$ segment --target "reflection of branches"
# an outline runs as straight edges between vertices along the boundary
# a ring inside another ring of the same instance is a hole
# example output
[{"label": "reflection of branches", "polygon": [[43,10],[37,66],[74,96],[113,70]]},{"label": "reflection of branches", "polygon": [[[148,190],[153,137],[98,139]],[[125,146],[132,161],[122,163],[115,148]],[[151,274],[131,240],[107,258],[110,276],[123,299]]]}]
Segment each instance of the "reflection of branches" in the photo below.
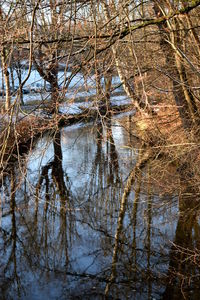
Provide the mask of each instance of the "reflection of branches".
[{"label": "reflection of branches", "polygon": [[115,281],[117,269],[117,264],[118,256],[120,245],[119,240],[120,242],[120,237],[123,227],[123,222],[125,214],[128,197],[131,191],[132,186],[136,179],[139,173],[138,172],[144,167],[145,167],[150,158],[151,157],[149,152],[147,151],[143,153],[142,154],[142,158],[139,156],[138,162],[136,164],[134,168],[129,175],[121,200],[117,226],[115,237],[115,241],[113,250],[112,265],[111,273],[109,282],[106,286],[105,293],[105,297],[108,297],[109,291],[111,286]]},{"label": "reflection of branches", "polygon": [[119,168],[118,155],[116,149],[115,143],[112,132],[111,124],[111,120],[110,119],[107,123],[107,139],[108,147],[110,147],[109,151],[110,161],[109,160],[110,168],[110,183],[114,184],[114,174],[116,178],[116,183],[120,183],[119,172]]},{"label": "reflection of branches", "polygon": [[[70,192],[68,187],[67,189],[64,178],[64,174],[62,166],[62,157],[61,140],[60,131],[59,131],[55,134],[53,143],[54,149],[54,159],[46,165],[42,167],[41,174],[38,183],[36,187],[36,193],[37,199],[38,199],[40,191],[45,180],[45,192],[46,200],[48,199],[49,200],[50,191],[49,190],[50,187],[49,182],[49,171],[52,170],[52,176],[53,182],[54,182],[60,197],[61,202],[63,205],[63,201],[69,200]],[[69,201],[68,201],[68,205],[70,205]]]},{"label": "reflection of branches", "polygon": [[[103,128],[102,124],[98,124],[96,135],[96,153],[93,161],[91,174],[90,178],[88,196],[89,194],[89,199],[96,199],[96,204],[95,215],[93,210],[92,216],[94,217],[94,223],[97,217],[101,219],[104,208],[107,213],[113,206],[118,205],[118,192],[116,192],[118,188],[121,189],[119,175],[119,171],[118,156],[112,134],[111,123],[109,123],[107,127]],[[104,225],[106,229],[107,220],[104,220]],[[112,199],[112,201],[109,200]]]},{"label": "reflection of branches", "polygon": [[136,279],[136,268],[137,262],[136,253],[136,233],[137,221],[137,217],[138,205],[140,198],[141,181],[141,171],[139,170],[138,174],[136,190],[135,191],[135,197],[132,212],[132,218],[131,218],[133,225],[133,235],[132,248],[131,257],[134,257],[134,261],[133,259],[134,265],[134,279]]},{"label": "reflection of branches", "polygon": [[20,280],[17,271],[17,260],[16,256],[17,244],[17,238],[16,219],[15,213],[16,207],[15,195],[16,191],[16,176],[15,171],[13,166],[10,171],[10,179],[11,177],[10,184],[10,204],[11,220],[12,224],[11,233],[9,241],[6,242],[8,247],[8,243],[12,243],[12,245],[11,252],[4,269],[4,273],[6,273],[7,269],[9,268],[10,264],[13,264],[13,272],[12,281],[16,281],[18,289],[18,291],[20,290],[19,285],[20,287]]},{"label": "reflection of branches", "polygon": [[163,299],[175,299],[180,298],[189,299],[189,292],[190,288],[197,289],[199,292],[199,286],[200,276],[199,272],[200,262],[199,256],[200,244],[199,245],[200,237],[200,227],[197,220],[197,216],[199,209],[199,199],[196,199],[195,195],[196,193],[193,187],[189,186],[184,187],[184,179],[181,175],[181,191],[179,199],[179,211],[180,209],[179,218],[177,224],[175,236],[174,241],[171,248],[170,257],[169,267],[168,272],[168,283],[166,287],[165,291],[163,295]]},{"label": "reflection of branches", "polygon": [[[104,137],[104,132],[102,124],[99,125],[97,129],[97,148],[95,157],[92,168],[92,175],[90,185],[93,190],[94,187],[98,189],[97,191],[93,191],[93,195],[104,191],[105,187],[113,186],[113,190],[116,184],[120,183],[119,174],[119,169],[118,156],[115,145],[114,139],[112,134],[112,130],[110,121],[108,121],[106,129],[106,157],[103,150],[103,144],[102,144]],[[92,191],[91,189],[90,195]]]},{"label": "reflection of branches", "polygon": [[[54,150],[54,159],[42,168],[41,174],[38,183],[36,187],[36,197],[35,220],[35,228],[37,224],[38,205],[39,199],[39,194],[44,183],[45,189],[45,200],[46,200],[44,208],[44,228],[45,230],[44,235],[45,249],[48,250],[48,244],[47,240],[48,228],[47,216],[48,208],[50,203],[53,199],[53,197],[50,197],[51,193],[50,188],[56,187],[57,192],[59,196],[60,202],[60,232],[58,236],[62,242],[59,248],[60,253],[63,249],[65,253],[66,265],[68,261],[68,247],[67,228],[69,228],[69,232],[71,232],[73,223],[70,217],[68,222],[68,227],[67,224],[67,212],[69,213],[68,218],[70,216],[71,208],[71,204],[69,200],[70,198],[70,191],[69,187],[67,187],[65,183],[64,174],[62,166],[62,156],[61,139],[61,135],[60,131],[57,131],[54,136],[53,144]],[[50,180],[50,171],[51,169],[52,180]]]}]

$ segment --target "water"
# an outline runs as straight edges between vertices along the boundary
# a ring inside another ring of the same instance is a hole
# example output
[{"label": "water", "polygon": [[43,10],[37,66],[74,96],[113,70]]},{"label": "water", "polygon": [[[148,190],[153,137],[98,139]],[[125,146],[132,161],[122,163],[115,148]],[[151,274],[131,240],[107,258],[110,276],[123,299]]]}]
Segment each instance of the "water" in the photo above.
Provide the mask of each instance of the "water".
[{"label": "water", "polygon": [[124,208],[121,202],[129,175],[137,163],[139,152],[129,146],[133,144],[136,149],[137,143],[124,127],[125,119],[118,118],[109,123],[100,124],[78,125],[62,128],[60,132],[48,134],[41,138],[30,152],[24,159],[9,166],[1,186],[0,272],[0,299],[122,299],[185,299],[199,299],[199,233],[198,206],[193,193],[182,182],[174,167],[157,158],[147,164],[142,170],[137,172]]},{"label": "water", "polygon": [[[87,97],[88,99],[92,96],[96,95],[96,83],[94,75],[86,76],[82,73],[78,73],[72,80],[70,78],[71,74],[71,72],[58,71],[58,84],[61,90],[64,88],[69,79],[71,80],[69,86],[65,94],[65,97],[72,100],[78,99],[82,99],[82,103]],[[24,91],[26,91],[23,96],[23,100],[26,105],[29,101],[38,100],[45,100],[50,99],[51,95],[50,94],[50,86],[48,82],[46,85],[44,80],[37,71],[33,69],[24,87]],[[113,75],[112,82],[112,87],[113,91],[118,92],[122,92],[122,89],[120,85],[120,81],[119,77]],[[123,94],[117,98],[119,104],[129,103],[127,97]],[[16,91],[18,87],[18,79],[16,71],[14,69],[13,73],[13,77],[15,84]],[[27,77],[28,71],[27,69],[22,69],[22,81]],[[0,92],[2,89],[2,71],[0,67]],[[112,96],[111,102],[116,103],[116,96]],[[12,94],[12,99],[15,99],[16,95],[16,92]],[[10,86],[12,81],[10,76]],[[66,82],[64,81],[66,76]]]}]

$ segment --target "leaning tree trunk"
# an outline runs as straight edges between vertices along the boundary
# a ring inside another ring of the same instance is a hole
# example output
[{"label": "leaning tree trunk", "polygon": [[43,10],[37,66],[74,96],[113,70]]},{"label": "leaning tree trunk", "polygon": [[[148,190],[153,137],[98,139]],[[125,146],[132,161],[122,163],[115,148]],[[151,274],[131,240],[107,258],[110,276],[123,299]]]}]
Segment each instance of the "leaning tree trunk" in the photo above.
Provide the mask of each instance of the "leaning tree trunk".
[{"label": "leaning tree trunk", "polygon": [[[198,118],[198,109],[193,96],[190,90],[186,70],[184,66],[178,49],[181,49],[181,39],[179,30],[180,30],[179,26],[178,21],[175,21],[173,28],[169,20],[164,23],[158,23],[157,25],[160,32],[160,46],[162,50],[165,57],[166,64],[168,67],[168,76],[172,81],[174,98],[182,121],[183,127],[186,129],[191,129],[195,125]],[[156,0],[153,7],[154,11],[157,16],[164,15],[162,10]],[[176,31],[176,33],[173,32]]]}]

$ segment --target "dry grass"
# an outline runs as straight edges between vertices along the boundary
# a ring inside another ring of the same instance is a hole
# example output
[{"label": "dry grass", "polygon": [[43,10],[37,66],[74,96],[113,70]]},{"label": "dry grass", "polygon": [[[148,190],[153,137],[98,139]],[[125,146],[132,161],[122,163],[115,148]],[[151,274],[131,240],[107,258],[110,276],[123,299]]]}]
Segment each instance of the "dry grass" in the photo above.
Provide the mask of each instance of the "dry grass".
[{"label": "dry grass", "polygon": [[[196,194],[198,189],[195,185],[200,179],[200,149],[198,141],[195,137],[195,130],[191,130],[191,133],[186,132],[184,129],[178,112],[174,106],[160,106],[157,115],[152,116],[136,113],[132,122],[132,134],[138,137],[139,143],[133,143],[129,146],[135,148],[141,148],[141,143],[152,153],[153,161],[151,161],[151,182],[154,192],[160,194],[175,194],[180,188],[180,177],[182,186],[193,187]],[[130,129],[130,125],[127,120],[123,125],[129,130]]]}]

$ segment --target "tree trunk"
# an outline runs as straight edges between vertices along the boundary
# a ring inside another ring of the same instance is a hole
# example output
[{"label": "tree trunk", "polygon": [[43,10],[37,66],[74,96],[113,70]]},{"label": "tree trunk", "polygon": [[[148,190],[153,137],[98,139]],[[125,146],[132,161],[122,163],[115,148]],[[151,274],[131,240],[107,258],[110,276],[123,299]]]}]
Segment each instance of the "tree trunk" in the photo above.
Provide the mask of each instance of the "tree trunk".
[{"label": "tree trunk", "polygon": [[[23,96],[22,82],[21,78],[21,74],[18,76],[19,86],[19,96],[20,102],[23,106],[24,105]],[[21,71],[19,72],[21,73]]]},{"label": "tree trunk", "polygon": [[58,112],[59,104],[59,89],[57,80],[55,81],[49,81],[51,89],[51,99],[52,113],[56,113]]},{"label": "tree trunk", "polygon": [[21,104],[24,105],[23,96],[22,81],[22,67],[19,56],[19,51],[18,54],[18,59],[15,69],[16,67],[16,71],[18,79],[19,91],[19,99]]},{"label": "tree trunk", "polygon": [[11,99],[10,86],[9,73],[7,64],[6,51],[4,47],[2,50],[1,56],[2,62],[3,73],[5,81],[6,96],[5,103],[5,110],[8,111],[11,105]]},{"label": "tree trunk", "polygon": [[11,78],[12,90],[12,94],[15,90],[14,77],[13,70],[13,66],[10,66],[10,72]]},{"label": "tree trunk", "polygon": [[110,101],[111,93],[112,79],[112,75],[110,71],[108,71],[108,73],[104,76],[105,92],[105,100],[106,110],[108,114],[110,110],[110,105],[111,105]]},{"label": "tree trunk", "polygon": [[4,78],[3,65],[2,67],[2,71],[1,69],[2,73],[2,99],[3,99],[5,95],[5,91]]},{"label": "tree trunk", "polygon": [[58,75],[58,64],[57,59],[55,54],[56,53],[52,54],[52,60],[55,60],[55,62],[51,63],[48,68],[44,68],[41,59],[42,53],[41,49],[39,49],[40,55],[39,54],[39,59],[38,63],[33,57],[34,63],[34,64],[41,77],[47,82],[50,84],[51,103],[50,104],[50,113],[56,113],[58,112],[59,100],[59,94]]},{"label": "tree trunk", "polygon": [[[176,20],[173,29],[171,25],[168,20],[164,23],[161,23],[157,25],[160,32],[160,46],[163,51],[165,57],[166,65],[168,68],[168,76],[172,81],[174,98],[182,121],[182,123],[185,129],[191,129],[195,124],[197,119],[198,111],[194,98],[189,88],[186,70],[182,62],[178,49],[181,49],[181,39],[177,21]],[[155,0],[153,8],[155,12],[156,16],[163,16],[163,12]],[[174,30],[176,30],[176,37],[174,31]]]}]

